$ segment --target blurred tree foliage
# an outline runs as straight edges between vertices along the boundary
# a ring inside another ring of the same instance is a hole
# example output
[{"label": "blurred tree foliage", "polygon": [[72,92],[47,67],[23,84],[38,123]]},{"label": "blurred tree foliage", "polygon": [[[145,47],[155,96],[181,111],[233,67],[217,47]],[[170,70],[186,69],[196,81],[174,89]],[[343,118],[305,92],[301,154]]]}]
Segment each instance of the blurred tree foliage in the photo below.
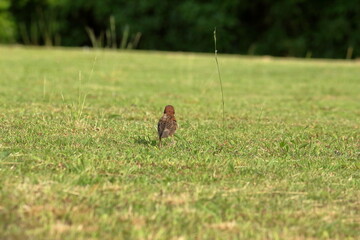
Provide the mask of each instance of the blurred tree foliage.
[{"label": "blurred tree foliage", "polygon": [[0,3],[0,43],[13,43],[16,39],[16,30],[14,19],[13,21],[12,16],[9,11],[10,4],[10,0],[1,0]]},{"label": "blurred tree foliage", "polygon": [[[212,34],[214,27],[217,27],[219,52],[258,55],[290,56],[301,57],[349,58],[360,57],[360,0],[279,0],[275,1],[267,0],[248,1],[232,0],[185,0],[179,1],[161,0],[75,0],[0,0],[10,2],[9,11],[16,21],[17,41],[28,44],[76,46],[93,45],[97,42],[101,46],[130,46],[123,41],[131,43],[142,37],[137,48],[148,49],[208,52],[213,51],[213,43]],[[2,18],[0,14],[0,25]]]}]

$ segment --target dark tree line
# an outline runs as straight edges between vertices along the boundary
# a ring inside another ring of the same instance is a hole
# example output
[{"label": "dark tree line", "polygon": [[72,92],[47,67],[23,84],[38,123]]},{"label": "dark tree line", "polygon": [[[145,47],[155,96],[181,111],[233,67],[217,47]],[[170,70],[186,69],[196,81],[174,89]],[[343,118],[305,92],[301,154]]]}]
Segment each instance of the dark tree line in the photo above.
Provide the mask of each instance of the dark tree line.
[{"label": "dark tree line", "polygon": [[[213,51],[213,41],[212,34],[214,27],[217,27],[218,37],[218,48],[220,52],[259,55],[336,58],[355,58],[360,56],[360,0],[255,0],[251,1],[233,0],[130,0],[1,0],[9,4],[0,5],[0,28],[3,21],[8,28],[13,27],[12,34],[14,41],[26,44],[76,46],[87,46],[187,51],[208,52]],[[6,35],[0,29],[0,34]]]}]

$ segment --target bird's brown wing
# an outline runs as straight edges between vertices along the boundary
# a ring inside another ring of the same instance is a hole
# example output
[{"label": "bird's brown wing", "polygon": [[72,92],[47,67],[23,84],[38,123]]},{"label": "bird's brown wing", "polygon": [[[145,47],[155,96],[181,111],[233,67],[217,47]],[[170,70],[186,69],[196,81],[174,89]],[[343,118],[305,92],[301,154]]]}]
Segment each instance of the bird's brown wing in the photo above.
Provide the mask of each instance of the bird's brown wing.
[{"label": "bird's brown wing", "polygon": [[167,120],[160,119],[160,120],[158,123],[158,133],[160,138],[165,138],[170,136],[174,134],[177,128],[177,125],[176,120],[171,119],[165,119]]},{"label": "bird's brown wing", "polygon": [[169,134],[170,136],[174,134],[177,128],[177,123],[175,119],[170,121],[169,120],[169,124],[168,122],[166,128],[169,129]]},{"label": "bird's brown wing", "polygon": [[162,138],[162,136],[166,126],[166,121],[165,121],[162,119],[160,119],[158,123],[158,132],[159,138]]},{"label": "bird's brown wing", "polygon": [[175,133],[177,126],[176,120],[169,120],[165,122],[165,128],[163,132],[162,133],[161,137],[164,138],[171,136]]}]

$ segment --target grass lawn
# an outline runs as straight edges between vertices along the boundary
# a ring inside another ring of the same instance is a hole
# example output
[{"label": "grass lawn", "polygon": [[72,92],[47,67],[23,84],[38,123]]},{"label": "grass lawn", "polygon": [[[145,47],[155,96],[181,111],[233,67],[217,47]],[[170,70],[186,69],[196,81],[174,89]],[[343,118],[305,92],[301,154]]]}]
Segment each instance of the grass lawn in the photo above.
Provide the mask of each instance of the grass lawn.
[{"label": "grass lawn", "polygon": [[[215,62],[213,54],[192,54],[131,51],[92,51],[81,49],[57,49],[4,47],[0,48],[0,239],[193,239],[360,239],[360,62],[241,57],[220,55],[219,60],[224,89],[226,120],[224,133],[222,129],[221,95]],[[170,139],[165,139],[163,149],[157,147],[157,123],[166,104],[174,105],[179,125],[174,145]]]}]

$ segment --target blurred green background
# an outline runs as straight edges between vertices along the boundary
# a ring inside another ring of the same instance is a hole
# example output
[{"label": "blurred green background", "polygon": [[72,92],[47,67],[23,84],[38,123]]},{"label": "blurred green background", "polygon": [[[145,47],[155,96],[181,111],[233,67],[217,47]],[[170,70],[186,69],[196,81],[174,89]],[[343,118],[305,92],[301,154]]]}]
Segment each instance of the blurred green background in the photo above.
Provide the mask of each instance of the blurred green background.
[{"label": "blurred green background", "polygon": [[0,43],[18,43],[28,45],[67,46],[84,46],[118,48],[134,48],[156,50],[207,52],[213,51],[213,41],[212,34],[214,27],[218,29],[218,51],[225,53],[236,53],[240,54],[327,58],[358,58],[360,54],[359,46],[360,42],[360,5],[359,0],[280,0],[276,1],[266,0],[247,1],[235,0],[185,0],[179,1],[161,0],[75,0],[0,0]]}]

